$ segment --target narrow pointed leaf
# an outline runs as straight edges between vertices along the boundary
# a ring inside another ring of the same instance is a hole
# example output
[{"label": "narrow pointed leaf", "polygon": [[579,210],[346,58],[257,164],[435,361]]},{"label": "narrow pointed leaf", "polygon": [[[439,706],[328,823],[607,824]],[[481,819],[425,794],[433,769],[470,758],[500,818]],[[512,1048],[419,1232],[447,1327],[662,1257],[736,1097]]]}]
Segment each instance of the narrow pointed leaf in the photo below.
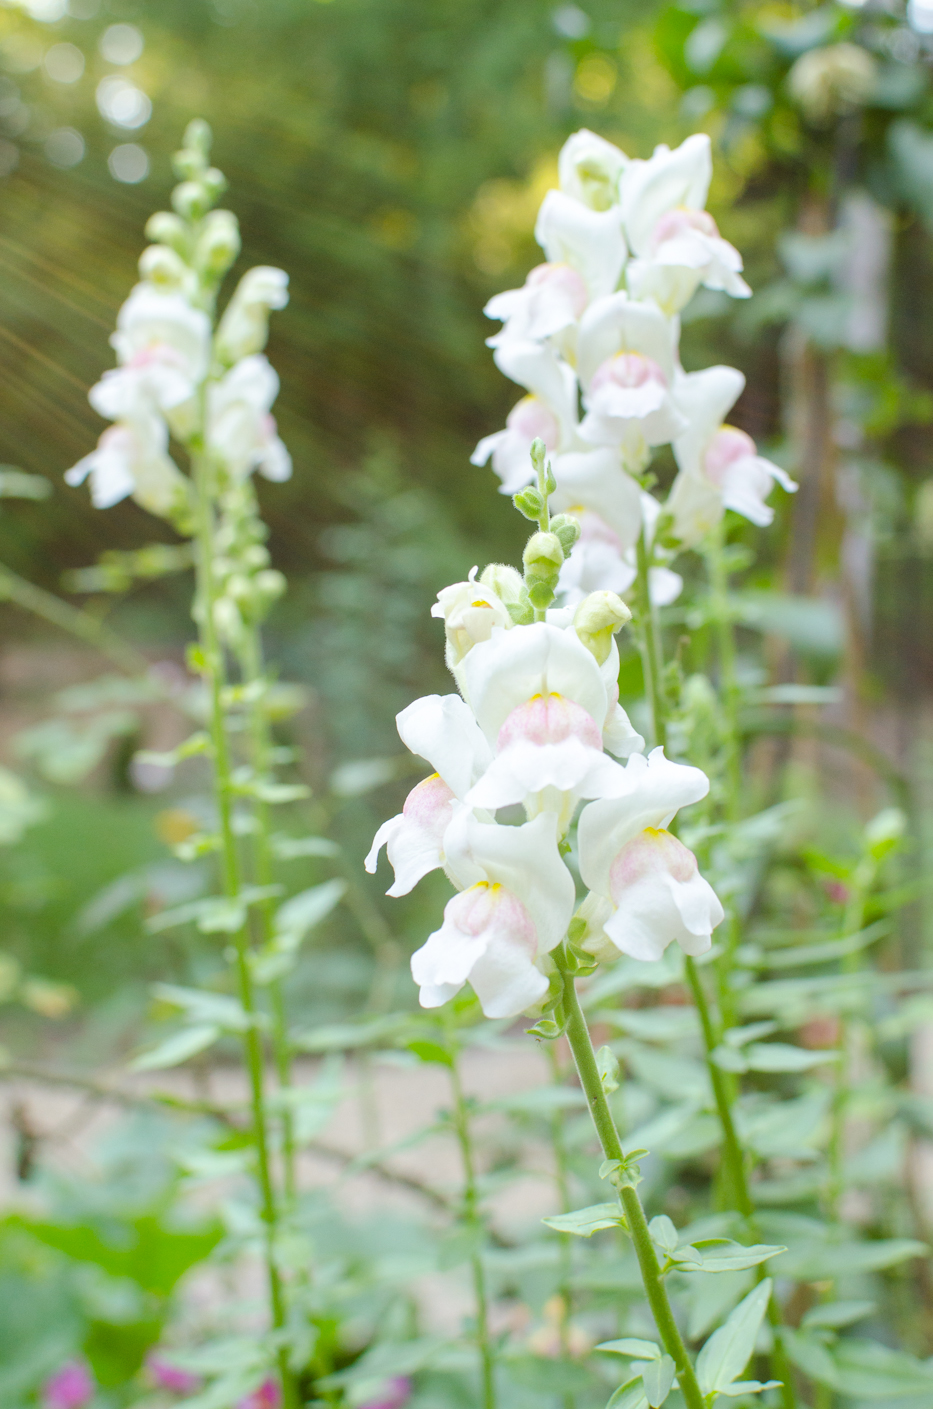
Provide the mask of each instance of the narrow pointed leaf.
[{"label": "narrow pointed leaf", "polygon": [[745,1368],[754,1350],[755,1343],[771,1292],[771,1279],[765,1279],[749,1293],[731,1314],[724,1325],[712,1334],[701,1350],[697,1362],[697,1373],[703,1393],[720,1392],[734,1381]]}]

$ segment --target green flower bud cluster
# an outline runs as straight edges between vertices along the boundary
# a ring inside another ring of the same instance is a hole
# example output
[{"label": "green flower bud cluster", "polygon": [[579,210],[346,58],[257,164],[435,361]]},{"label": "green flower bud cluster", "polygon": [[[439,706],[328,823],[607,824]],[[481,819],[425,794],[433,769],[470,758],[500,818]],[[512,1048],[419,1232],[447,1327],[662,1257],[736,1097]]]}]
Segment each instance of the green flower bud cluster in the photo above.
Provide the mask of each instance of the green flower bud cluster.
[{"label": "green flower bud cluster", "polygon": [[153,244],[141,257],[140,270],[143,278],[194,294],[200,286],[209,296],[240,253],[239,224],[231,211],[213,209],[227,185],[224,174],[209,163],[211,129],[200,119],[188,124],[181,150],[173,157],[173,168],[180,181],[172,193],[173,212],[157,212],[147,221],[146,234]]},{"label": "green flower bud cluster", "polygon": [[230,486],[221,497],[220,518],[215,537],[217,552],[213,566],[219,593],[215,606],[215,619],[218,629],[229,644],[236,649],[247,627],[261,622],[288,586],[283,574],[270,566],[270,555],[265,543],[269,531],[259,514],[252,480]]},{"label": "green flower bud cluster", "polygon": [[551,518],[548,505],[549,496],[557,489],[556,481],[550,464],[546,458],[546,447],[541,439],[536,439],[529,450],[537,481],[513,496],[513,504],[525,518],[538,523],[539,529],[528,541],[523,554],[524,586],[519,601],[506,601],[511,615],[517,624],[526,624],[533,620],[536,612],[546,611],[555,597],[560,570],[580,534],[580,524],[572,515],[560,514]]}]

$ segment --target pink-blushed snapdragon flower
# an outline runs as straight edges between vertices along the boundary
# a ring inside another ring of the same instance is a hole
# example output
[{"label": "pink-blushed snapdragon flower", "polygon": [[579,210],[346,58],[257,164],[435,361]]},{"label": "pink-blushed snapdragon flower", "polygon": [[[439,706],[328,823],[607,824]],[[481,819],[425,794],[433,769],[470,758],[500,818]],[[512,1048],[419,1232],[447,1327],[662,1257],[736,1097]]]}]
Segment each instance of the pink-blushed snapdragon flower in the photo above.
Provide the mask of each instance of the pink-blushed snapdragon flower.
[{"label": "pink-blushed snapdragon flower", "polygon": [[[585,510],[571,509],[581,524],[581,534],[561,569],[558,582],[558,595],[563,604],[575,606],[592,592],[605,588],[623,596],[633,585],[637,576],[636,556],[633,547],[624,551],[619,537],[600,516]],[[666,566],[658,565],[649,569],[649,588],[651,601],[656,606],[670,605],[679,596],[683,586],[683,579]],[[655,518],[660,507],[650,495],[642,495],[642,501],[649,500],[655,507]]]},{"label": "pink-blushed snapdragon flower", "polygon": [[702,770],[668,761],[659,747],[648,756],[636,755],[625,765],[627,792],[612,798],[593,802],[581,814],[578,836],[580,873],[591,894],[580,913],[590,926],[591,937],[586,944],[597,952],[605,948],[607,939],[615,950],[649,962],[660,958],[668,944],[675,940],[688,955],[700,955],[710,948],[712,931],[725,915],[716,894],[699,873],[694,855],[666,829],[680,807],[704,798],[710,785]]},{"label": "pink-blushed snapdragon flower", "polygon": [[487,317],[503,320],[503,328],[487,340],[487,345],[494,348],[512,341],[543,342],[561,335],[576,325],[589,303],[590,297],[584,278],[570,264],[563,262],[548,262],[532,268],[522,289],[508,290],[494,296],[483,309]]},{"label": "pink-blushed snapdragon flower", "polygon": [[154,413],[140,413],[134,419],[111,426],[100,437],[97,447],[65,473],[66,484],[77,486],[89,479],[93,506],[104,510],[131,496],[147,510],[161,517],[167,517],[187,504],[190,484],[167,453],[168,432],[164,421]]},{"label": "pink-blushed snapdragon flower", "polygon": [[580,439],[594,444],[619,446],[624,467],[640,471],[647,461],[650,447],[669,442],[687,427],[672,395],[676,369],[675,328],[654,303],[637,303],[620,291],[593,303],[581,321],[578,337],[578,372],[583,389],[583,401],[587,413],[579,429]]},{"label": "pink-blushed snapdragon flower", "polygon": [[546,195],[540,208],[535,227],[535,239],[544,251],[548,262],[569,265],[579,275],[586,287],[589,299],[596,299],[617,289],[625,263],[627,251],[620,207],[616,205],[604,210],[594,210],[561,191],[551,190]]},{"label": "pink-blushed snapdragon flower", "polygon": [[412,957],[411,970],[424,1008],[438,1007],[450,999],[469,980],[488,1018],[514,1017],[542,999],[549,983],[535,962],[561,942],[573,911],[575,895],[574,881],[558,850],[557,816],[547,811],[521,826],[503,826],[479,820],[466,808],[455,817],[445,836],[446,870],[461,892],[447,903],[442,925]]},{"label": "pink-blushed snapdragon flower", "polygon": [[267,342],[270,310],[280,310],[288,304],[288,275],[280,269],[269,266],[256,266],[244,274],[230,300],[219,323],[215,340],[216,354],[223,363],[232,364],[246,357],[262,352]]},{"label": "pink-blushed snapdragon flower", "polygon": [[[467,579],[440,590],[437,601],[431,608],[432,617],[443,620],[445,627],[445,662],[460,684],[460,666],[471,649],[481,642],[488,641],[495,628],[507,630],[514,626],[506,601],[494,586],[477,579],[475,566]],[[511,589],[511,600],[518,600],[522,584],[519,574],[512,569],[501,568],[502,579],[499,585]]]},{"label": "pink-blushed snapdragon flower", "polygon": [[45,1383],[42,1388],[42,1401],[43,1409],[82,1409],[91,1402],[95,1393],[95,1382],[88,1367],[83,1361],[73,1360],[60,1367]]},{"label": "pink-blushed snapdragon flower", "polygon": [[620,180],[629,163],[629,158],[617,146],[589,130],[584,128],[571,135],[563,145],[558,158],[558,177],[561,191],[586,206],[597,211],[605,211],[618,203]]},{"label": "pink-blushed snapdragon flower", "polygon": [[202,310],[192,306],[182,293],[145,282],[136,285],[118,313],[116,330],[111,338],[120,366],[105,373],[88,395],[93,408],[108,419],[122,420],[158,410],[165,412],[189,400],[208,371],[211,343],[210,317]]},{"label": "pink-blushed snapdragon flower", "polygon": [[482,438],[471,456],[471,463],[478,466],[486,465],[491,456],[493,469],[502,482],[500,492],[511,495],[519,491],[533,479],[535,471],[530,458],[530,448],[535,439],[541,439],[549,453],[556,451],[561,441],[561,429],[556,416],[539,396],[529,395],[518,402],[507,417],[505,428]]},{"label": "pink-blushed snapdragon flower", "polygon": [[223,462],[232,478],[242,481],[255,469],[270,481],[281,482],[287,480],[292,473],[292,462],[288,451],[278,435],[271,409],[279,390],[279,377],[263,354],[252,354],[237,362],[220,380],[209,385],[207,395],[206,444]]},{"label": "pink-blushed snapdragon flower", "polygon": [[158,1351],[151,1351],[146,1358],[146,1369],[152,1382],[157,1386],[177,1394],[189,1394],[197,1390],[203,1382],[198,1375],[177,1366]]},{"label": "pink-blushed snapdragon flower", "polygon": [[411,1379],[406,1376],[396,1376],[387,1381],[374,1399],[367,1400],[359,1409],[402,1409],[411,1397],[413,1387]]},{"label": "pink-blushed snapdragon flower", "polygon": [[751,292],[741,277],[742,261],[738,251],[721,237],[712,216],[704,210],[712,174],[711,144],[707,134],[693,134],[673,151],[662,144],[647,161],[630,161],[620,180],[620,201],[626,234],[633,257],[627,269],[627,288],[636,298],[653,298],[668,315],[677,314],[701,284],[736,297],[748,297]]},{"label": "pink-blushed snapdragon flower", "polygon": [[774,511],[765,501],[776,481],[788,492],[794,492],[798,486],[780,467],[758,455],[754,442],[747,434],[722,422],[744,388],[745,377],[732,367],[716,366],[679,377],[676,389],[677,404],[687,421],[687,427],[672,445],[679,470],[666,505],[673,519],[673,532],[686,547],[695,545],[721,520],[726,509],[732,509],[761,527],[773,521]]},{"label": "pink-blushed snapdragon flower", "polygon": [[423,876],[445,864],[445,835],[462,805],[465,795],[489,763],[490,750],[466,703],[457,695],[441,696],[434,695],[416,700],[396,717],[399,735],[410,751],[427,760],[437,771],[411,790],[400,814],[384,823],[378,830],[364,865],[369,873],[375,872],[380,850],[384,845],[396,879],[387,893],[394,898],[408,893]]}]

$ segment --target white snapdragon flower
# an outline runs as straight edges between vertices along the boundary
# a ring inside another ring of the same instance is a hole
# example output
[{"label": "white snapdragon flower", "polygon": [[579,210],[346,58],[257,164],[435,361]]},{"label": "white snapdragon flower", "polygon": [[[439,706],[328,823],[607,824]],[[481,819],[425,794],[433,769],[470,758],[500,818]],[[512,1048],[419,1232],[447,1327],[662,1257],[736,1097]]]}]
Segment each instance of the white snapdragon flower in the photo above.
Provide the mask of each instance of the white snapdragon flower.
[{"label": "white snapdragon flower", "polygon": [[622,468],[620,452],[616,446],[593,446],[568,451],[555,456],[551,463],[558,487],[551,497],[551,507],[558,512],[575,512],[585,510],[599,516],[617,538],[623,553],[635,545],[641,530],[640,488],[636,480]]},{"label": "white snapdragon flower", "polygon": [[93,506],[100,509],[109,508],[131,495],[143,508],[161,517],[169,517],[187,504],[190,484],[167,453],[168,430],[160,418],[151,413],[132,421],[120,422],[104,431],[96,448],[65,473],[65,482],[76,487],[89,478]]},{"label": "white snapdragon flower", "polygon": [[522,489],[535,475],[530,456],[530,448],[535,439],[541,439],[550,455],[559,447],[562,438],[560,424],[557,417],[539,396],[529,395],[519,401],[508,415],[505,428],[480,440],[471,456],[471,463],[478,466],[485,465],[491,456],[493,469],[502,482],[499,492],[511,495]]},{"label": "white snapdragon flower", "polygon": [[606,673],[572,629],[541,622],[508,632],[494,632],[488,642],[474,648],[463,662],[463,690],[496,757],[465,798],[471,806],[492,809],[523,802],[530,817],[547,810],[558,814],[561,830],[566,830],[580,797],[604,797],[623,786],[624,770],[605,750],[607,745],[624,756],[645,745],[619,706],[612,671],[618,672],[618,652],[612,653]]},{"label": "white snapdragon flower", "polygon": [[687,954],[699,955],[711,947],[711,933],[725,915],[712,887],[700,876],[694,855],[666,829],[680,807],[698,801],[708,793],[709,782],[702,770],[668,761],[659,747],[646,756],[634,756],[625,767],[627,790],[623,795],[589,804],[581,815],[578,838],[581,877],[592,893],[584,911],[593,929],[600,929],[617,950],[643,960],[657,960],[671,941],[676,940]]},{"label": "white snapdragon flower", "polygon": [[558,160],[559,183],[561,191],[594,210],[605,211],[618,203],[620,180],[629,163],[629,158],[618,147],[587,129],[581,129],[569,137],[561,149]]},{"label": "white snapdragon flower", "polygon": [[271,409],[279,389],[279,378],[264,354],[254,354],[239,361],[220,380],[209,385],[207,395],[207,444],[222,460],[233,479],[241,480],[257,469],[267,479],[278,482],[286,481],[291,476],[292,464],[289,452],[279,437]]},{"label": "white snapdragon flower", "polygon": [[634,257],[627,270],[628,289],[636,298],[653,298],[665,312],[672,315],[684,307],[700,285],[738,297],[748,297],[751,291],[741,276],[742,260],[737,250],[720,236],[713,217],[704,209],[712,173],[710,138],[705,134],[694,134],[673,151],[662,144],[648,161],[632,160],[621,179],[620,198],[626,234]]},{"label": "white snapdragon flower", "polygon": [[677,405],[686,418],[688,427],[674,442],[673,447],[679,470],[666,506],[673,517],[673,531],[685,546],[695,546],[722,517],[725,509],[732,509],[761,527],[773,521],[774,511],[765,501],[776,480],[788,492],[796,492],[797,485],[783,469],[757,454],[754,442],[745,432],[722,423],[744,387],[745,379],[739,371],[722,365],[680,377],[676,391]]},{"label": "white snapdragon flower", "polygon": [[388,858],[395,872],[395,882],[386,894],[395,897],[407,894],[423,876],[445,864],[445,835],[455,816],[462,810],[463,797],[491,760],[489,748],[468,707],[458,695],[440,696],[434,695],[416,700],[396,717],[399,736],[411,752],[426,759],[437,771],[421,782],[409,793],[401,813],[384,823],[377,832],[364,866],[370,874],[375,872],[381,847],[386,846]]},{"label": "white snapdragon flower", "polygon": [[569,263],[544,263],[531,270],[522,288],[505,291],[493,297],[483,309],[487,317],[502,320],[504,327],[486,341],[493,349],[510,341],[546,341],[553,338],[560,343],[562,335],[575,328],[589,301],[589,293],[583,277]]},{"label": "white snapdragon flower", "polygon": [[[431,607],[431,616],[445,621],[445,661],[460,686],[462,678],[460,668],[464,659],[476,644],[489,640],[494,628],[510,629],[514,624],[505,601],[493,587],[476,580],[476,566],[470,572],[468,580],[440,589],[437,602]],[[500,568],[500,572],[507,577],[513,600],[518,600],[523,580],[515,570]]]},{"label": "white snapdragon flower", "polygon": [[109,420],[123,420],[144,416],[155,408],[166,412],[188,401],[206,375],[209,366],[211,329],[207,313],[192,306],[180,292],[162,290],[146,282],[137,285],[121,308],[111,341],[121,365],[107,372],[88,394],[92,407]]},{"label": "white snapdragon flower", "polygon": [[218,326],[215,345],[218,357],[225,363],[232,364],[247,356],[261,352],[266,345],[270,310],[280,310],[288,304],[288,275],[282,270],[269,266],[256,266],[243,275],[226,308]]},{"label": "white snapdragon flower", "polygon": [[535,238],[550,263],[569,265],[582,278],[591,300],[610,293],[617,288],[625,265],[627,250],[620,207],[616,205],[604,210],[594,210],[561,191],[551,190],[546,194],[539,211],[535,228]]},{"label": "white snapdragon flower", "polygon": [[469,980],[488,1018],[515,1017],[543,998],[549,983],[535,962],[561,942],[574,909],[574,882],[558,850],[557,818],[548,812],[519,827],[481,822],[466,810],[454,819],[446,834],[446,870],[461,892],[447,904],[442,925],[412,957],[411,970],[424,1008],[438,1007],[455,995]]},{"label": "white snapdragon flower", "polygon": [[579,327],[578,372],[584,391],[584,404],[587,414],[579,429],[580,438],[595,444],[620,446],[623,464],[639,470],[646,461],[649,447],[669,442],[687,426],[672,396],[676,367],[675,352],[676,328],[654,304],[634,302],[623,291],[598,300],[588,309]]},{"label": "white snapdragon flower", "polygon": [[[557,588],[564,605],[575,605],[595,590],[608,589],[622,596],[631,588],[637,577],[636,556],[633,547],[625,550],[619,537],[600,516],[585,509],[570,508],[581,524],[581,534],[561,569]],[[662,564],[649,569],[649,590],[652,603],[656,606],[667,606],[676,600],[683,588],[683,578]],[[654,520],[661,508],[650,495],[642,495],[643,500],[650,500],[655,507]]]}]

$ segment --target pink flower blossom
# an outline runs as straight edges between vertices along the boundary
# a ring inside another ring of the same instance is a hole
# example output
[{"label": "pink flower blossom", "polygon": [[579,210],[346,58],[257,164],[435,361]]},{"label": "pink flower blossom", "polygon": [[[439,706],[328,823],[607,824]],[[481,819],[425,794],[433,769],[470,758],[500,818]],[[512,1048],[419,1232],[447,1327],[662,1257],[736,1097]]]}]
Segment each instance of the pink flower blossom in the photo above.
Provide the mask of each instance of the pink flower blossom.
[{"label": "pink flower blossom", "polygon": [[149,1353],[146,1359],[146,1367],[152,1379],[157,1386],[180,1394],[188,1393],[197,1390],[201,1384],[200,1377],[173,1364],[156,1351]]},{"label": "pink flower blossom", "polygon": [[42,1402],[45,1409],[82,1409],[91,1402],[95,1389],[94,1381],[88,1367],[81,1361],[74,1360],[65,1364],[46,1381],[42,1391]]},{"label": "pink flower blossom", "polygon": [[278,1409],[281,1402],[281,1391],[277,1382],[269,1378],[255,1390],[238,1403],[237,1409]]},{"label": "pink flower blossom", "polygon": [[401,1409],[409,1400],[412,1390],[412,1381],[404,1375],[387,1380],[377,1398],[366,1402],[360,1409]]}]

